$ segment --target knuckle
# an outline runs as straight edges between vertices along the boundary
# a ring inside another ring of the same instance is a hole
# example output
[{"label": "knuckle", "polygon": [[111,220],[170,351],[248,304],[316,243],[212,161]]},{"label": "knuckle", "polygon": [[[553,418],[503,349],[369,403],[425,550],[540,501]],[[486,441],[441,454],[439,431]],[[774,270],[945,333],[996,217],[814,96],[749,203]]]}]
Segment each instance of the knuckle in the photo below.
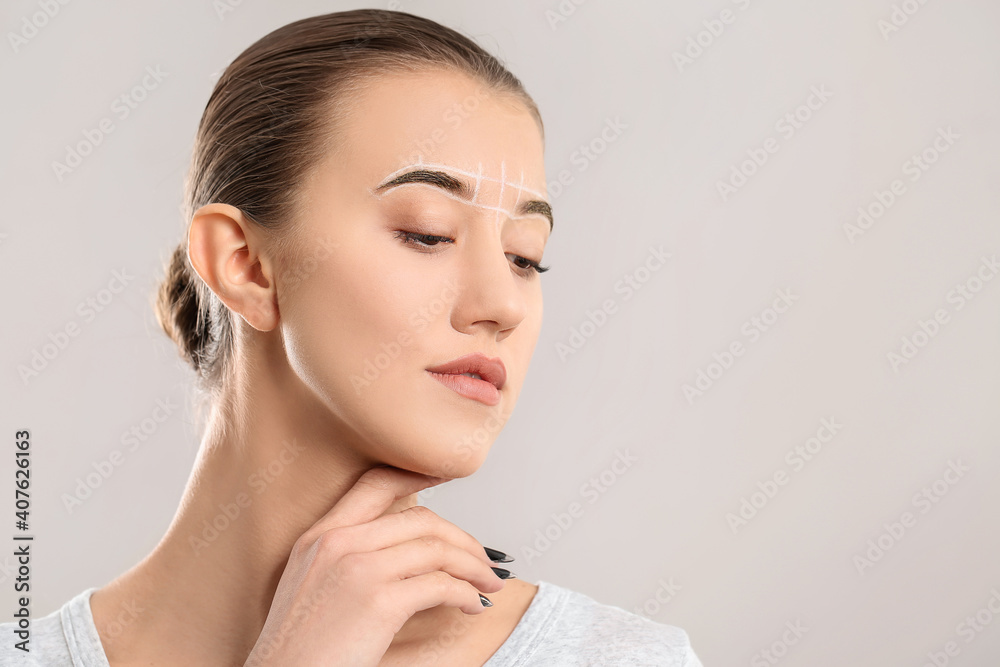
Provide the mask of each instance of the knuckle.
[{"label": "knuckle", "polygon": [[292,546],[290,557],[295,558],[299,558],[304,557],[307,552],[312,548],[316,541],[316,536],[312,533],[307,531],[301,535],[295,541]]},{"label": "knuckle", "polygon": [[416,505],[402,511],[407,514],[409,518],[425,526],[433,522],[438,516],[431,510],[424,506]]},{"label": "knuckle", "polygon": [[384,587],[374,587],[366,598],[366,604],[374,611],[380,614],[390,614],[394,612],[396,607],[395,601],[391,591]]},{"label": "knuckle", "polygon": [[341,577],[349,579],[361,579],[365,577],[367,572],[367,560],[364,554],[360,553],[349,553],[341,556],[339,559],[337,568]]},{"label": "knuckle", "polygon": [[437,571],[432,573],[431,581],[436,593],[443,597],[446,596],[454,590],[454,587],[457,582],[452,576],[445,572],[441,571]]},{"label": "knuckle", "polygon": [[426,549],[430,550],[436,554],[442,554],[446,547],[446,543],[441,539],[435,535],[423,535],[418,538],[422,546]]},{"label": "knuckle", "polygon": [[344,531],[338,528],[335,528],[322,532],[315,540],[318,551],[326,557],[338,558],[342,558],[347,547],[348,542]]}]

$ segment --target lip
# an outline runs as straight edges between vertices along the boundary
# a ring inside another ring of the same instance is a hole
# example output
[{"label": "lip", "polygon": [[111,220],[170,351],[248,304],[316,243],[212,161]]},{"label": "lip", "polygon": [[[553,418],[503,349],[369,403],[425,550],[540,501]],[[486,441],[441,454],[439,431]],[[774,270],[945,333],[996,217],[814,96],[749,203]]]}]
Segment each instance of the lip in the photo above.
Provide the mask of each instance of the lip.
[{"label": "lip", "polygon": [[[500,392],[506,382],[506,371],[503,362],[498,358],[491,358],[477,352],[463,356],[446,363],[426,369],[432,377],[461,395],[488,405],[496,405],[500,400]],[[476,373],[483,379],[478,379],[462,375],[462,373]]]}]

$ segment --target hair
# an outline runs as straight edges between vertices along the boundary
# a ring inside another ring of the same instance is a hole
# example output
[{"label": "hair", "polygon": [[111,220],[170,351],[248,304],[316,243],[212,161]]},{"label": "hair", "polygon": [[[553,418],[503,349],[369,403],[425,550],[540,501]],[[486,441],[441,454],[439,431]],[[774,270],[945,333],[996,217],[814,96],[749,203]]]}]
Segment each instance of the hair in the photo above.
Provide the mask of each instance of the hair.
[{"label": "hair", "polygon": [[[185,186],[183,213],[188,225],[197,209],[208,203],[224,203],[239,209],[252,223],[260,226],[280,251],[288,237],[275,234],[295,221],[303,185],[320,158],[336,146],[337,130],[359,88],[381,74],[441,70],[465,73],[497,93],[508,95],[524,104],[535,118],[544,139],[541,115],[520,81],[495,58],[468,37],[428,19],[396,10],[360,9],[309,17],[276,29],[249,46],[225,69],[212,91],[198,127]],[[177,345],[181,357],[196,371],[198,390],[214,396],[234,371],[232,363],[236,317],[206,285],[189,262],[186,234],[166,263],[164,278],[155,297],[155,313],[160,326]]]}]

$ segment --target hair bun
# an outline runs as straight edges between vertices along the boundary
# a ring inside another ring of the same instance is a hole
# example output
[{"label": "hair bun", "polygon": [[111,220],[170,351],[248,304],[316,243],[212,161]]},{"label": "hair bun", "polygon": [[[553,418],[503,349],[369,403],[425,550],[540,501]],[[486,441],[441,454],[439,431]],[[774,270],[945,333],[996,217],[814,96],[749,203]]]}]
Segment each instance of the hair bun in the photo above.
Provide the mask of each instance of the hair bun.
[{"label": "hair bun", "polygon": [[199,327],[199,314],[200,308],[198,291],[194,282],[195,277],[189,263],[185,244],[181,243],[174,250],[166,270],[166,274],[157,292],[155,311],[158,322],[167,335],[178,345],[181,355],[200,373],[201,351],[206,343],[204,327]]}]

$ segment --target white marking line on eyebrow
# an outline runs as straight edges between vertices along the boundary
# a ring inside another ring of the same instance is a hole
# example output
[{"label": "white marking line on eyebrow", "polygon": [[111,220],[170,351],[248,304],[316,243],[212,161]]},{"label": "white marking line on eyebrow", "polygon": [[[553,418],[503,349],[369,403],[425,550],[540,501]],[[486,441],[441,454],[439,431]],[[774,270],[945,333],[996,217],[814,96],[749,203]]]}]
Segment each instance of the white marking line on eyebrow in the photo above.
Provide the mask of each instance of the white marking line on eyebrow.
[{"label": "white marking line on eyebrow", "polygon": [[[419,162],[398,169],[384,179],[383,182],[387,181],[415,167],[420,167],[435,168],[456,173],[480,180],[498,183],[502,183],[501,179],[497,179],[467,171],[447,165],[432,163]],[[530,188],[522,187],[522,190],[544,201],[546,200],[545,195]],[[514,185],[512,182],[508,184]]]},{"label": "white marking line on eyebrow", "polygon": [[413,186],[420,186],[433,189],[437,193],[464,204],[475,206],[483,209],[506,214],[509,219],[516,220],[543,215],[539,213],[528,213],[520,215],[512,215],[511,211],[501,207],[491,206],[480,203],[475,203],[428,183],[420,182],[411,182],[393,186],[392,190],[379,194],[369,187],[368,192],[377,199],[380,200],[387,194],[393,190]]},{"label": "white marking line on eyebrow", "polygon": [[483,176],[482,169],[482,162],[478,163],[478,168],[476,176],[476,185],[474,195],[472,201],[473,203],[477,203],[478,197]]},{"label": "white marking line on eyebrow", "polygon": [[[502,206],[504,202],[504,188],[506,184],[505,171],[505,161],[501,161],[501,187],[498,201],[498,205]],[[500,214],[497,210],[495,217],[495,221],[498,232],[499,231],[501,220]]]},{"label": "white marking line on eyebrow", "polygon": [[515,211],[520,203],[521,196],[524,188],[524,174],[523,167],[520,171],[520,174],[518,186],[518,194],[514,206]]}]

